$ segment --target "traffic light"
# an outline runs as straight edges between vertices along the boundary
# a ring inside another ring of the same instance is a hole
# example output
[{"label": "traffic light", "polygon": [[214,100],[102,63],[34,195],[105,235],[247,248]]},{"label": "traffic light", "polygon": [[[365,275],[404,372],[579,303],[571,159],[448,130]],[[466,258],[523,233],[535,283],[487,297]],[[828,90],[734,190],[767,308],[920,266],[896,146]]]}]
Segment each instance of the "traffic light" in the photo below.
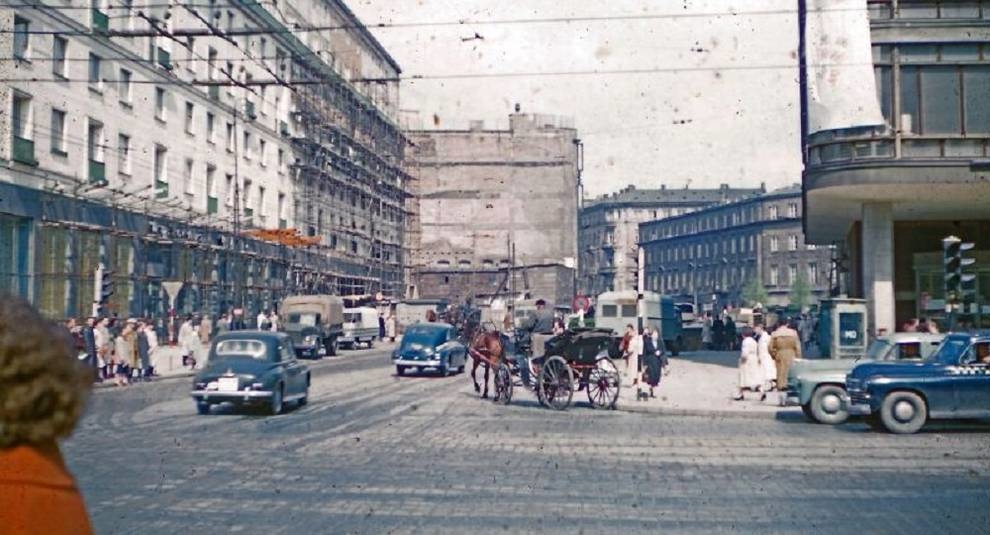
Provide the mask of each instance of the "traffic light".
[{"label": "traffic light", "polygon": [[973,249],[974,244],[970,242],[964,242],[956,236],[948,236],[942,240],[943,246],[943,259],[945,283],[945,300],[947,304],[954,305],[969,299],[975,300],[975,275],[967,272],[966,268],[976,262],[974,258],[963,257],[963,253]]},{"label": "traffic light", "polygon": [[97,303],[102,307],[107,305],[114,292],[114,284],[112,278],[113,272],[105,268],[104,264],[99,264],[96,271],[96,280],[97,290],[96,294],[98,297]]}]

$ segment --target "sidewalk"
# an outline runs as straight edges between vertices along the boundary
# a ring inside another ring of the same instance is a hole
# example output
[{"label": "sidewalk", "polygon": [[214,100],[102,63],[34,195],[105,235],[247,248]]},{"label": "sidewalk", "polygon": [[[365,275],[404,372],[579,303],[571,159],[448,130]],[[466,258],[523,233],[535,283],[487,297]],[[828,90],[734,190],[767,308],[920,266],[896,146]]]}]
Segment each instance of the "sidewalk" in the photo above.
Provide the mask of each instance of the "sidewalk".
[{"label": "sidewalk", "polygon": [[[735,401],[731,399],[735,395],[738,377],[737,354],[733,352],[697,351],[670,358],[670,375],[663,377],[659,387],[655,390],[656,398],[643,401],[636,401],[636,388],[628,386],[624,379],[616,409],[625,411],[680,415],[751,417],[775,418],[779,416],[802,417],[800,407],[783,407],[779,405],[783,393],[771,392],[763,402],[759,402],[760,394],[748,392],[744,401]],[[623,371],[623,363],[619,362],[619,370]]]},{"label": "sidewalk", "polygon": [[[182,349],[177,346],[161,346],[156,350],[152,356],[151,363],[157,375],[152,380],[152,382],[180,378],[191,377],[195,374],[195,370],[191,370],[187,367],[182,366]],[[111,388],[115,386],[113,379],[107,379],[102,382],[93,384],[94,388]]]}]

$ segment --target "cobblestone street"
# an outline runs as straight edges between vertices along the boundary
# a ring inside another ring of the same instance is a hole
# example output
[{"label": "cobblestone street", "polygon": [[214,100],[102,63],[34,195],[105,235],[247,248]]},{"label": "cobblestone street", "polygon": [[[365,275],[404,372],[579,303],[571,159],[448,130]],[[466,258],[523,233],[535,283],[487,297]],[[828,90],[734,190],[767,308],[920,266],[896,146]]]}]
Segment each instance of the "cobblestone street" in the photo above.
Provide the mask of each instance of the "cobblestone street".
[{"label": "cobblestone street", "polygon": [[353,353],[314,364],[310,404],[277,417],[225,412],[196,416],[185,379],[95,392],[87,416],[65,448],[67,461],[79,482],[98,533],[570,533],[850,533],[980,533],[990,524],[990,468],[986,425],[957,424],[935,427],[914,437],[878,434],[859,422],[837,427],[810,424],[797,417],[755,418],[673,416],[592,410],[583,402],[562,413],[541,408],[532,395],[517,389],[513,403],[505,408],[477,398],[467,376],[396,378],[383,349]]}]

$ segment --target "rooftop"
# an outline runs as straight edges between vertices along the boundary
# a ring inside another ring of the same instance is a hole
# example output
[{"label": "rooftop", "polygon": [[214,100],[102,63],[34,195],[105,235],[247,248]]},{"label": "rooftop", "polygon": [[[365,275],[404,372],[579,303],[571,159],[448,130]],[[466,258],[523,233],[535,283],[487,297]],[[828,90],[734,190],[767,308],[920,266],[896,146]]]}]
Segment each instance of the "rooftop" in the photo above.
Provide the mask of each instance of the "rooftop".
[{"label": "rooftop", "polygon": [[586,200],[584,209],[600,206],[617,205],[642,205],[646,206],[660,204],[689,204],[726,202],[760,195],[766,193],[765,184],[761,184],[760,188],[731,188],[726,184],[722,184],[719,188],[703,189],[676,188],[667,188],[663,186],[658,189],[637,189],[632,184],[619,191],[592,199]]}]

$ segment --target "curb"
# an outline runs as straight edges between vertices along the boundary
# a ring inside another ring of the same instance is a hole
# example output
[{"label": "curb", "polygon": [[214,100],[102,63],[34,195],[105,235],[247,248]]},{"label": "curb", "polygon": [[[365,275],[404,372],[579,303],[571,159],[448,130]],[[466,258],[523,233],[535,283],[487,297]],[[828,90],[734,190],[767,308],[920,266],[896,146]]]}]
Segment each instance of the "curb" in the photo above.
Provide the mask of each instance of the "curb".
[{"label": "curb", "polygon": [[[181,379],[186,379],[192,377],[196,374],[196,371],[190,371],[182,373],[156,377],[150,382],[131,383],[129,386],[136,386],[144,384],[154,384],[175,381]],[[110,380],[105,380],[101,383],[94,383],[92,386],[92,391],[96,392],[106,390],[118,390],[120,387],[116,387],[111,378]]]},{"label": "curb", "polygon": [[664,416],[680,416],[703,417],[762,419],[780,420],[782,416],[786,417],[795,416],[803,417],[799,408],[784,408],[768,412],[749,412],[722,410],[696,409],[687,409],[641,406],[643,407],[630,406],[617,403],[616,410],[624,412],[642,414],[654,414]]}]

